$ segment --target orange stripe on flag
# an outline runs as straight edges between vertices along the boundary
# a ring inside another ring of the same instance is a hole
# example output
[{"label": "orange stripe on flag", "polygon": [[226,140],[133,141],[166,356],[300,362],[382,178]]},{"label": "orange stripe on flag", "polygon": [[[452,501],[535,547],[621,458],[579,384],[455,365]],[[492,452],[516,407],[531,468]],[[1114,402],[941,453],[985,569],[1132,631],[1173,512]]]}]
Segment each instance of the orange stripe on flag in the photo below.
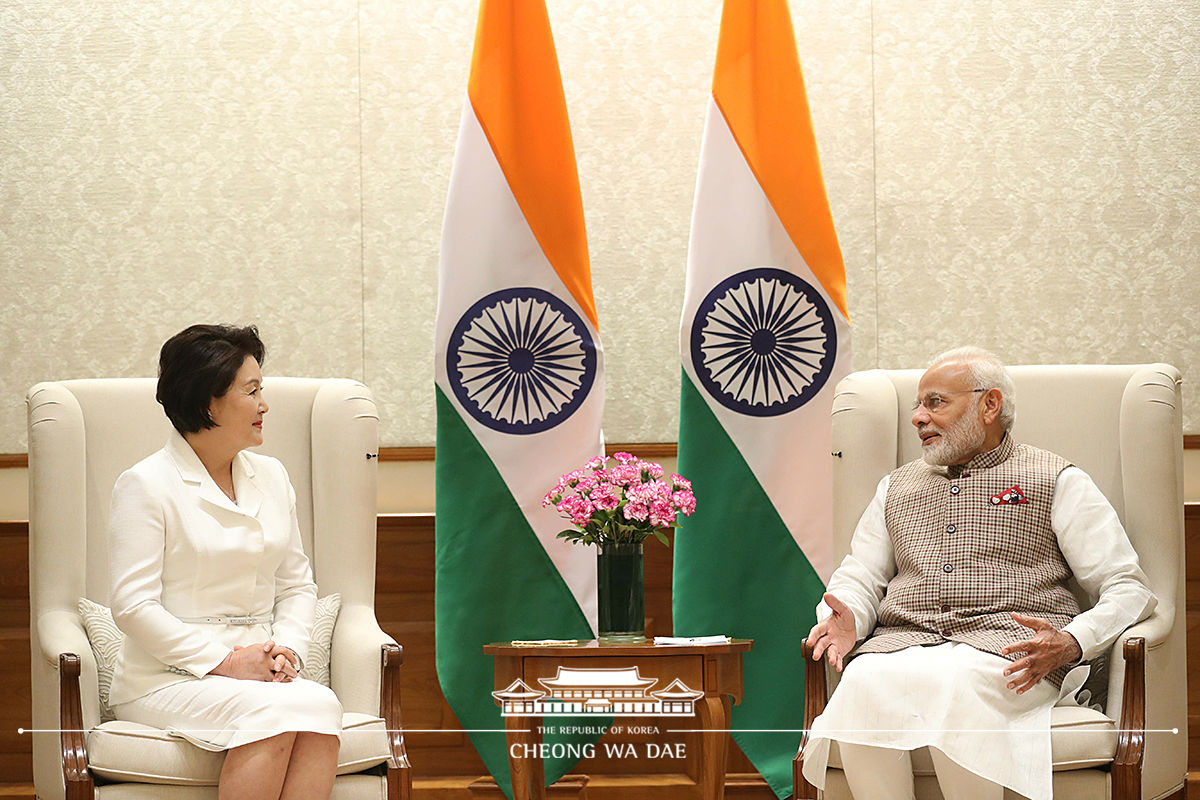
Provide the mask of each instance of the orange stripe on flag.
[{"label": "orange stripe on flag", "polygon": [[801,256],[847,319],[845,268],[827,198],[789,11],[786,0],[726,0],[723,10],[713,83],[713,96],[750,167]]},{"label": "orange stripe on flag", "polygon": [[518,204],[547,259],[594,326],[598,326],[590,275],[585,225],[574,150],[549,20],[543,0],[481,0],[468,88],[470,102]]}]

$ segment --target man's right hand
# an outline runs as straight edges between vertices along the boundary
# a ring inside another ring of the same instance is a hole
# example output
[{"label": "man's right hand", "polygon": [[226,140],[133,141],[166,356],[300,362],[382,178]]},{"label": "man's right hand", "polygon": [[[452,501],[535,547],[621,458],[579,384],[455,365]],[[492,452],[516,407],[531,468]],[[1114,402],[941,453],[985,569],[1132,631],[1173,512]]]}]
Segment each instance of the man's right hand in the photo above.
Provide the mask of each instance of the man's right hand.
[{"label": "man's right hand", "polygon": [[263,646],[252,646],[248,647],[236,646],[217,667],[211,670],[209,674],[245,680],[275,681],[277,673],[273,668],[274,660],[268,652],[264,651]]},{"label": "man's right hand", "polygon": [[830,616],[813,626],[806,640],[813,650],[813,661],[819,661],[823,654],[838,672],[842,671],[844,658],[853,648],[857,638],[853,611],[832,594],[826,591],[822,598],[832,611]]}]

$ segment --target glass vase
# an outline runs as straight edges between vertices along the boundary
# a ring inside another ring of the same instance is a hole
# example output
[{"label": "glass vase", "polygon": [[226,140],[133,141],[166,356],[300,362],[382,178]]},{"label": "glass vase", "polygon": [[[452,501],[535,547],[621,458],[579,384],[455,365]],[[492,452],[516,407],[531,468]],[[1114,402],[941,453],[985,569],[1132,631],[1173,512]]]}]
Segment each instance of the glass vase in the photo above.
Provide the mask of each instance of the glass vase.
[{"label": "glass vase", "polygon": [[624,541],[601,544],[597,550],[597,568],[599,612],[598,640],[605,644],[639,643],[645,641],[643,542]]}]

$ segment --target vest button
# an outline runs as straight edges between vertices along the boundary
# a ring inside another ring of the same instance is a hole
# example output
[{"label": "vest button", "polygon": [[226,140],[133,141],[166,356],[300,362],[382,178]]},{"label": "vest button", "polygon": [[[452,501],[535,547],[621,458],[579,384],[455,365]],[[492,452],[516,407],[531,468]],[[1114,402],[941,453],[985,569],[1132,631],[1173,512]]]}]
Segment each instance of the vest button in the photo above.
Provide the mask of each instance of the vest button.
[{"label": "vest button", "polygon": [[945,564],[943,567],[943,571],[947,573],[951,573],[952,572],[954,568],[952,564]]},{"label": "vest button", "polygon": [[950,488],[950,494],[957,495],[961,491],[961,487],[958,485],[952,485]]},{"label": "vest button", "polygon": [[946,532],[952,534],[956,532],[957,529],[955,524],[950,524],[945,528]]},{"label": "vest button", "polygon": [[943,604],[940,608],[941,613],[949,613],[951,609],[950,605],[946,604]]}]

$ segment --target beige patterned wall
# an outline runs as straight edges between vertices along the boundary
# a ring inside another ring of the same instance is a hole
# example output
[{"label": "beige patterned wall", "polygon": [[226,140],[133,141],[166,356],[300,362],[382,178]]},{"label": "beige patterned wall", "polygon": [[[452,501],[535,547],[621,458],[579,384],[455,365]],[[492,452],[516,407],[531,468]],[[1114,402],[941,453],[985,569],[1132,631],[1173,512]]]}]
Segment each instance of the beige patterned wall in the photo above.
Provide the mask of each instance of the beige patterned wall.
[{"label": "beige patterned wall", "polygon": [[0,264],[3,289],[0,337],[4,367],[0,375],[0,453],[25,450],[24,392],[34,381],[80,377],[153,375],[160,342],[183,326],[198,321],[257,321],[267,338],[270,370],[280,373],[361,376],[363,323],[357,8],[354,2],[129,2],[0,1]]},{"label": "beige patterned wall", "polygon": [[[267,373],[352,376],[368,381],[381,403],[384,445],[430,445],[434,437],[432,343],[440,224],[472,44],[476,0],[181,0],[177,2],[0,0],[0,357],[0,453],[25,450],[23,392],[37,379],[152,374],[157,347],[169,333],[198,320],[257,321],[271,349]],[[1054,0],[998,3],[902,0],[792,0],[792,10],[832,204],[847,263],[857,368],[910,366],[947,346],[970,340],[992,348],[1014,363],[1172,361],[1190,378],[1200,373],[1200,5],[1169,0],[1136,3]],[[720,12],[719,0],[548,0],[576,142],[608,372],[607,436],[613,441],[671,441],[676,435],[678,384],[676,339],[693,185]],[[1185,428],[1200,434],[1200,394],[1188,383]]]},{"label": "beige patterned wall", "polygon": [[914,2],[876,3],[875,40],[878,355],[881,366],[904,365],[968,337],[984,343],[1013,363],[1169,361],[1182,368],[1185,378],[1185,430],[1200,431],[1200,208],[1200,4],[1170,0],[1113,3],[1060,0],[990,3]]}]

